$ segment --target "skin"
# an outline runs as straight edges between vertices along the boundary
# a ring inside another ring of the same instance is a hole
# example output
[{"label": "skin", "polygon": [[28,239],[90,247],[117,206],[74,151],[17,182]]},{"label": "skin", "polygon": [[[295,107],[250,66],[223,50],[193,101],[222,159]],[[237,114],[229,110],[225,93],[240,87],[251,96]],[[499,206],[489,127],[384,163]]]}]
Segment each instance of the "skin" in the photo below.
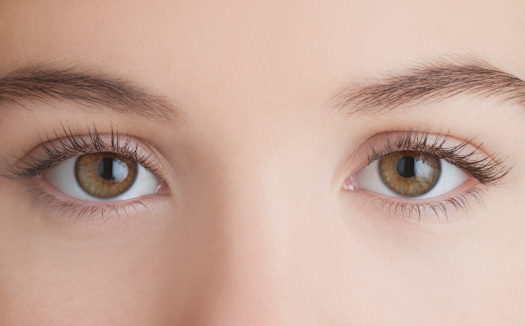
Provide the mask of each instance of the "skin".
[{"label": "skin", "polygon": [[[0,179],[0,325],[525,325],[525,245],[524,228],[525,159],[524,106],[494,99],[474,99],[461,96],[440,103],[402,107],[373,117],[330,110],[330,99],[341,85],[368,80],[424,60],[458,55],[479,58],[524,80],[525,76],[525,1],[518,1],[270,1],[226,2],[194,1],[46,1],[0,0],[0,77],[22,66],[44,63],[83,69],[128,80],[150,92],[168,99],[178,110],[178,119],[162,120],[88,108],[61,101],[25,104],[27,109],[10,107],[0,112],[0,156],[25,155],[35,147],[37,135],[60,130],[63,123],[83,126],[96,124],[99,133],[108,133],[116,126],[149,145],[169,192],[144,198],[144,205],[118,215],[72,218],[34,204],[27,180]],[[429,217],[420,222],[392,217],[371,204],[369,193],[343,190],[343,181],[366,165],[366,157],[360,149],[370,137],[385,131],[407,130],[418,126],[437,134],[447,130],[458,141],[475,138],[485,153],[503,156],[513,169],[498,185],[483,188],[483,205],[472,200],[466,214],[451,210],[448,222]]]}]

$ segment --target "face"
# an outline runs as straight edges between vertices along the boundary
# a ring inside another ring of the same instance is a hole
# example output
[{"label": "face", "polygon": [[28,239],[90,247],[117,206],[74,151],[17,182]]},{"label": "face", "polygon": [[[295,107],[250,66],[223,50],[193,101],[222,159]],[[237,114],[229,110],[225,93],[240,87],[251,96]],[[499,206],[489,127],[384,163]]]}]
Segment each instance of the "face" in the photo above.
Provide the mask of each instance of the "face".
[{"label": "face", "polygon": [[90,2],[1,0],[0,11],[0,175],[0,325],[50,324],[193,325],[513,325],[525,323],[522,309],[525,304],[525,205],[525,136],[523,132],[525,93],[525,2],[519,0],[467,2],[449,1],[323,1],[250,2],[170,1]]}]

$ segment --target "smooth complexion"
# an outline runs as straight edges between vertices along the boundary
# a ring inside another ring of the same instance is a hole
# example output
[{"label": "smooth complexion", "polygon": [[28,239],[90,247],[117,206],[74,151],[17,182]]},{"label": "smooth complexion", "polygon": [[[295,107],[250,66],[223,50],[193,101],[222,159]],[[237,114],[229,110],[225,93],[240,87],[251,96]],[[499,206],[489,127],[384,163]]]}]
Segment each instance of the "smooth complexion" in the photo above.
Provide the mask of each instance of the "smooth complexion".
[{"label": "smooth complexion", "polygon": [[[63,125],[84,132],[95,129],[106,138],[115,130],[130,135],[162,177],[164,188],[156,195],[143,196],[133,205],[82,202],[58,191],[39,176],[25,179],[0,177],[0,325],[525,325],[525,204],[525,109],[518,99],[525,74],[525,2],[521,0],[483,1],[66,1],[0,0],[0,77],[28,67],[73,71],[125,82],[150,95],[149,100],[129,102],[109,108],[99,102],[117,97],[74,91],[88,101],[24,98],[0,103],[0,156],[9,163],[39,149],[39,135],[53,140],[67,135]],[[407,216],[378,207],[370,191],[344,189],[345,181],[365,167],[370,146],[384,146],[383,132],[418,130],[437,135],[449,134],[451,144],[469,141],[485,156],[498,155],[512,170],[496,184],[484,186],[473,179],[432,200],[443,200],[477,188],[480,201],[469,197],[466,210],[450,209],[447,216]],[[444,100],[406,102],[405,94],[391,111],[368,106],[368,112],[356,112],[360,105],[336,106],[333,99],[346,87],[362,87],[392,76],[409,74],[412,68],[443,61],[461,65],[482,61],[515,77],[514,100],[466,90]],[[80,205],[89,204],[101,208],[82,215],[57,207],[56,200]],[[137,104],[159,106],[174,113],[164,116],[135,109]],[[8,174],[7,166],[0,164],[0,175]]]}]

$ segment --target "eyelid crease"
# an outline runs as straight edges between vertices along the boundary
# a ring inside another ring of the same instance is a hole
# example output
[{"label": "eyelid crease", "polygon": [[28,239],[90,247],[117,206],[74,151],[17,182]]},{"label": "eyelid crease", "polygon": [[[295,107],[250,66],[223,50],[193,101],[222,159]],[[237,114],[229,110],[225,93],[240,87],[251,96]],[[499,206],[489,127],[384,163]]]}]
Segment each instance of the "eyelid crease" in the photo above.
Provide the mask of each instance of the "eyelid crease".
[{"label": "eyelid crease", "polygon": [[41,150],[42,154],[35,154],[29,153],[24,158],[20,158],[13,156],[17,159],[17,163],[10,163],[5,160],[6,167],[9,173],[3,176],[10,179],[25,179],[34,177],[40,175],[46,171],[55,167],[66,160],[82,154],[86,154],[100,152],[113,152],[135,161],[160,178],[162,177],[159,172],[154,166],[151,152],[147,153],[131,135],[127,133],[122,135],[112,127],[111,132],[107,137],[109,141],[105,141],[105,136],[99,133],[95,125],[84,132],[80,127],[74,129],[70,126],[62,123],[62,132],[65,134],[61,138],[55,129],[53,132],[55,138],[53,139],[46,133],[45,139],[39,133],[37,150]]},{"label": "eyelid crease", "polygon": [[[495,154],[487,155],[480,149],[482,145],[473,145],[471,139],[449,147],[445,146],[451,137],[449,131],[444,135],[436,135],[429,132],[421,132],[410,130],[408,131],[402,131],[386,133],[386,145],[378,150],[377,147],[370,146],[367,156],[368,165],[375,161],[379,160],[385,156],[394,152],[401,151],[415,151],[433,155],[446,161],[456,166],[468,174],[476,179],[482,184],[489,185],[497,183],[510,172],[511,168],[504,165],[505,159]],[[391,134],[395,134],[393,140]],[[467,148],[473,147],[472,151]],[[435,137],[434,140],[429,139]]]}]

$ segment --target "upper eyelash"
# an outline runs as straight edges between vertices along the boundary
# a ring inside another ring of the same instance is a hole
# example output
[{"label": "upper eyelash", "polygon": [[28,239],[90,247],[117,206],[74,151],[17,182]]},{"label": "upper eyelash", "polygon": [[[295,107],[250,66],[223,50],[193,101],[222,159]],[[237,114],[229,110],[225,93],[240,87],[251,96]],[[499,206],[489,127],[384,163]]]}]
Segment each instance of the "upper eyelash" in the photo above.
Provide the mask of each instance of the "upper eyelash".
[{"label": "upper eyelash", "polygon": [[80,129],[76,130],[62,124],[63,137],[59,137],[57,132],[53,131],[56,139],[52,140],[47,133],[44,139],[40,134],[38,140],[40,147],[45,154],[41,155],[28,154],[25,158],[19,160],[17,165],[6,162],[6,167],[10,174],[5,176],[9,178],[29,178],[37,176],[48,170],[57,166],[61,163],[80,154],[85,154],[101,152],[112,152],[123,156],[133,160],[147,169],[151,172],[158,175],[157,170],[152,166],[149,154],[145,154],[140,151],[137,143],[132,141],[132,137],[128,134],[121,135],[118,131],[111,128],[111,141],[107,143],[102,138],[95,126],[91,129],[87,128],[87,136]]},{"label": "upper eyelash", "polygon": [[399,132],[391,139],[392,135],[387,135],[386,146],[378,150],[374,147],[370,147],[368,155],[368,164],[380,159],[389,154],[400,151],[415,151],[433,155],[446,161],[456,166],[476,179],[482,184],[488,185],[496,183],[509,173],[511,169],[504,164],[505,159],[493,155],[484,157],[480,159],[473,158],[479,151],[481,145],[475,146],[473,150],[463,153],[466,147],[472,145],[471,141],[465,141],[455,146],[447,147],[445,145],[449,137],[448,132],[445,136],[439,135],[431,142],[427,141],[431,133],[428,132],[406,131],[408,132]]}]

